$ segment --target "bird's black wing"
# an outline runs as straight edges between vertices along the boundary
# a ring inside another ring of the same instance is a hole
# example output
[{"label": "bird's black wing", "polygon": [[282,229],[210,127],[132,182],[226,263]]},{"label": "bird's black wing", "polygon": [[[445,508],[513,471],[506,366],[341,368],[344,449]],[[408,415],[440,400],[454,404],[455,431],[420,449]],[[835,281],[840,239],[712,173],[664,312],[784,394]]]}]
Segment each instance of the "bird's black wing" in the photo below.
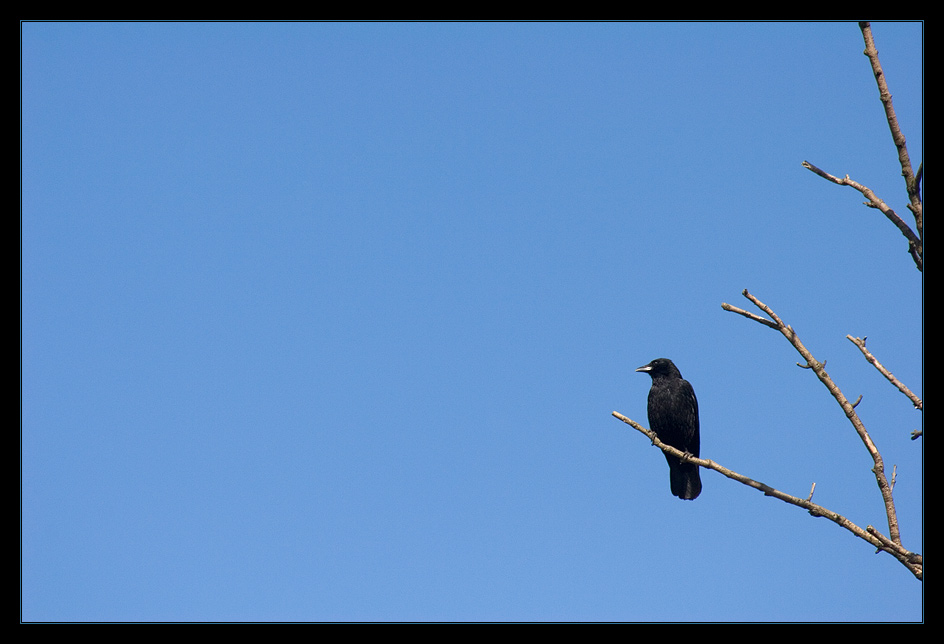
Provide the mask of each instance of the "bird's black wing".
[{"label": "bird's black wing", "polygon": [[[697,399],[691,384],[680,378],[661,378],[654,381],[649,393],[648,404],[648,414],[651,428],[657,435],[661,441],[698,458],[700,450],[700,435]],[[670,470],[670,485],[672,494],[683,499],[694,499],[701,493],[699,466],[685,462],[674,456],[665,454]]]},{"label": "bird's black wing", "polygon": [[661,379],[658,382],[654,381],[649,393],[648,404],[648,414],[651,428],[659,436],[660,440],[681,450],[698,457],[700,447],[698,405],[694,391],[689,382],[682,379]]}]

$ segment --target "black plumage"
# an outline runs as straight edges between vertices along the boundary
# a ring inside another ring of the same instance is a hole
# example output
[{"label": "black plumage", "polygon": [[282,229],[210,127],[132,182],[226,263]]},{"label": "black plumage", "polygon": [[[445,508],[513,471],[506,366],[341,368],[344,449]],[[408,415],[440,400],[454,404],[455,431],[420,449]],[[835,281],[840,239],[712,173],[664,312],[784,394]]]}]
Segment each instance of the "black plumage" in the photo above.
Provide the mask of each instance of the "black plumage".
[{"label": "black plumage", "polygon": [[[648,416],[650,428],[661,441],[695,457],[699,456],[700,443],[698,405],[694,391],[690,383],[683,379],[679,371],[670,359],[658,358],[635,371],[648,373],[652,379],[652,384],[648,397]],[[701,484],[698,466],[665,453],[670,470],[670,485],[672,494],[682,499],[693,500],[701,493]]]}]

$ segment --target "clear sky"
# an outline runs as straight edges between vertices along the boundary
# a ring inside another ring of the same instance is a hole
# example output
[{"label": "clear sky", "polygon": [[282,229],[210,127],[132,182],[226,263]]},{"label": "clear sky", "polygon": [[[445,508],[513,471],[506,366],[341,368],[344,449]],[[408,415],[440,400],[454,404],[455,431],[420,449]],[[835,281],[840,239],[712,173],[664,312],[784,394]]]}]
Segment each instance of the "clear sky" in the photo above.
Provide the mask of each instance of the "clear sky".
[{"label": "clear sky", "polygon": [[[840,408],[780,333],[721,309],[721,302],[752,308],[740,293],[746,287],[791,324],[857,408],[892,471],[904,546],[922,553],[922,441],[909,440],[922,418],[844,336],[868,336],[870,350],[922,396],[922,282],[900,233],[856,191],[826,182],[800,166],[804,160],[867,185],[911,222],[901,172],[856,22],[815,23],[22,23],[21,28],[21,511],[22,620],[819,621],[923,619],[923,586],[899,563],[835,525],[706,470],[697,501],[671,497],[666,462],[644,436],[611,416],[614,409],[646,425],[647,376],[632,371],[656,357],[671,357],[699,395],[702,456],[804,499],[815,481],[815,501],[861,525],[888,529],[868,455]],[[872,23],[875,38],[915,168],[923,158],[922,24]]]}]

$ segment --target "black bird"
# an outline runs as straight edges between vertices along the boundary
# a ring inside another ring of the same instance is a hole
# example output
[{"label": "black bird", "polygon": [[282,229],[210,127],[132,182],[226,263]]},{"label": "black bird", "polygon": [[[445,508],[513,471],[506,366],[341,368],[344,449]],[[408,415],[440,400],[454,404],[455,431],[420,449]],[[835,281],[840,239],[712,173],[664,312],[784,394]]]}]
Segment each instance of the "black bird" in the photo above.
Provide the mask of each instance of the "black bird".
[{"label": "black bird", "polygon": [[[659,358],[635,370],[648,373],[652,379],[652,384],[648,397],[648,416],[650,427],[661,441],[698,458],[700,445],[698,408],[697,400],[691,384],[683,378],[671,359]],[[701,484],[698,466],[665,453],[670,470],[670,481],[671,493],[681,499],[693,500],[701,493]]]}]

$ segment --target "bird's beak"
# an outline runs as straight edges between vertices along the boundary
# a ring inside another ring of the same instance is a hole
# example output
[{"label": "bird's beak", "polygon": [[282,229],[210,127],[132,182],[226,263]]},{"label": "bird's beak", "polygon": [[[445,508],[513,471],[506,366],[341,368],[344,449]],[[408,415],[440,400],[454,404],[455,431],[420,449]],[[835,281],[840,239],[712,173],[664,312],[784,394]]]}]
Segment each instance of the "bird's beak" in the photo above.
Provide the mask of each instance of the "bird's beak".
[{"label": "bird's beak", "polygon": [[646,372],[651,371],[651,366],[648,365],[644,365],[634,370],[637,372]]}]

